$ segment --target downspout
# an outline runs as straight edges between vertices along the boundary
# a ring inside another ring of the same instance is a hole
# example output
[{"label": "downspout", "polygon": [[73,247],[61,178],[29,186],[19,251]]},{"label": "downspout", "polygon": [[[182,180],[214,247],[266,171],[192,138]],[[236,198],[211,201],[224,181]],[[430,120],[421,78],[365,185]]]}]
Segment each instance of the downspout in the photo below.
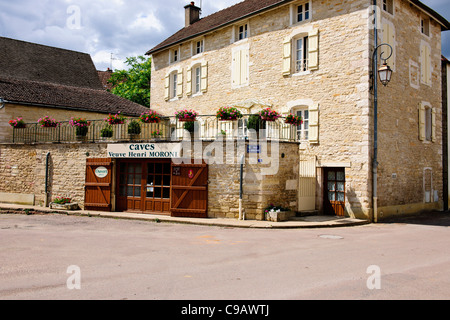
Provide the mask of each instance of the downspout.
[{"label": "downspout", "polygon": [[242,204],[243,192],[243,168],[245,159],[245,155],[242,155],[240,162],[240,185],[239,204],[239,220],[245,220],[245,215],[243,212]]},{"label": "downspout", "polygon": [[[376,68],[378,64],[378,59],[377,54],[374,54],[373,64],[372,69],[372,74],[374,94],[374,145],[373,168],[373,222],[377,223],[378,218],[377,213],[377,171],[378,163],[377,159],[378,143],[377,139],[378,133],[378,122],[377,118],[378,108],[378,102],[377,91],[378,83],[377,79]],[[377,23],[378,18],[377,16],[379,13],[377,6],[377,0],[373,0],[373,4],[375,12],[374,27],[374,51],[378,46],[378,27]]]},{"label": "downspout", "polygon": [[44,206],[47,207],[48,207],[48,186],[49,168],[49,162],[50,152],[48,152],[46,156],[45,167],[45,201]]}]

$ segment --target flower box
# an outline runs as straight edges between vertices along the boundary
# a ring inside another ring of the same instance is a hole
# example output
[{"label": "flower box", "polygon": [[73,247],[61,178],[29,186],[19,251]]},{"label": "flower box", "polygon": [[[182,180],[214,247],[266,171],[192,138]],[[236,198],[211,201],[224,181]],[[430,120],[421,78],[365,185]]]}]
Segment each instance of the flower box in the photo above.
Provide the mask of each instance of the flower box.
[{"label": "flower box", "polygon": [[180,110],[176,112],[175,113],[175,117],[179,120],[177,121],[186,122],[191,122],[195,121],[198,114],[194,111],[185,109],[186,110]]},{"label": "flower box", "polygon": [[161,115],[159,115],[156,111],[152,110],[148,110],[150,111],[145,112],[140,115],[139,120],[143,123],[159,123],[161,119]]},{"label": "flower box", "polygon": [[64,210],[78,210],[79,208],[78,203],[64,203],[66,204],[51,203],[50,206],[51,209]]},{"label": "flower box", "polygon": [[281,117],[281,115],[277,112],[276,111],[271,109],[272,108],[266,108],[262,110],[259,113],[260,116],[263,121],[274,121]]},{"label": "flower box", "polygon": [[222,107],[217,111],[216,118],[220,120],[221,121],[235,121],[243,117],[242,113],[236,108],[234,107]]},{"label": "flower box", "polygon": [[270,211],[265,214],[266,221],[279,222],[286,221],[295,216],[295,212],[293,211]]},{"label": "flower box", "polygon": [[290,114],[286,117],[285,122],[285,123],[290,124],[296,126],[298,126],[302,124],[303,122],[302,118],[299,116],[297,116]]}]

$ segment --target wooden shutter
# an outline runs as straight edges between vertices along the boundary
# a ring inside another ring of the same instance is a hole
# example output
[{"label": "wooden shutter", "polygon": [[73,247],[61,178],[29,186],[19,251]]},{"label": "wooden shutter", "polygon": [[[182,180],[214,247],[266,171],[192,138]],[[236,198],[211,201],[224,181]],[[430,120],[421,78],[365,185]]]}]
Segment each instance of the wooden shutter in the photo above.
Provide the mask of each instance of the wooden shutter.
[{"label": "wooden shutter", "polygon": [[192,68],[190,67],[187,68],[186,81],[186,93],[188,96],[192,95]]},{"label": "wooden shutter", "polygon": [[319,66],[319,36],[318,29],[313,29],[310,33],[309,31],[308,40],[308,69],[311,70],[317,70]]},{"label": "wooden shutter", "polygon": [[298,201],[298,211],[310,211],[315,210],[316,186],[316,156],[311,156],[301,155],[299,162],[299,178]]},{"label": "wooden shutter", "polygon": [[241,80],[240,76],[241,58],[241,54],[240,50],[235,50],[237,51],[233,51],[232,62],[232,82],[234,86],[236,86],[240,85],[240,80]]},{"label": "wooden shutter", "polygon": [[177,79],[177,95],[180,99],[182,97],[183,93],[183,71],[181,68],[178,72]]},{"label": "wooden shutter", "polygon": [[205,93],[206,91],[207,93],[208,85],[208,62],[202,62],[201,67],[201,92]]},{"label": "wooden shutter", "polygon": [[316,104],[309,107],[309,142],[312,143],[318,143],[319,141],[319,106],[320,105]]},{"label": "wooden shutter", "polygon": [[422,44],[421,47],[420,51],[421,57],[421,81],[426,84],[431,85],[431,51],[429,46],[425,44]]},{"label": "wooden shutter", "polygon": [[[386,61],[389,66],[393,69],[395,68],[395,36],[393,27],[390,24],[386,23],[384,24],[383,25],[383,43],[385,43],[389,44],[392,48],[393,49],[392,56]],[[384,54],[387,55],[390,53],[388,48],[386,49]]]},{"label": "wooden shutter", "polygon": [[166,101],[168,101],[170,98],[170,74],[167,74],[165,77],[164,92],[164,96]]},{"label": "wooden shutter", "polygon": [[419,105],[419,139],[420,141],[424,141],[426,136],[426,128],[425,124],[426,120],[426,114],[425,107],[421,102]]},{"label": "wooden shutter", "polygon": [[[85,210],[100,211],[111,211],[111,196],[112,174],[112,160],[109,158],[95,158],[86,160],[86,169],[85,192],[85,201],[84,206]],[[104,167],[108,170],[106,177],[101,178],[96,175],[95,170],[100,167]]]},{"label": "wooden shutter", "polygon": [[292,74],[291,73],[291,50],[292,45],[291,42],[291,38],[287,37],[289,38],[285,38],[283,44],[283,67],[282,72],[284,76]]},{"label": "wooden shutter", "polygon": [[241,85],[248,84],[248,77],[249,69],[248,71],[249,65],[249,49],[244,49],[240,51],[241,57],[240,76],[240,83]]},{"label": "wooden shutter", "polygon": [[188,217],[207,218],[208,193],[208,167],[206,163],[200,164],[172,164],[171,204],[170,209],[172,217]]}]

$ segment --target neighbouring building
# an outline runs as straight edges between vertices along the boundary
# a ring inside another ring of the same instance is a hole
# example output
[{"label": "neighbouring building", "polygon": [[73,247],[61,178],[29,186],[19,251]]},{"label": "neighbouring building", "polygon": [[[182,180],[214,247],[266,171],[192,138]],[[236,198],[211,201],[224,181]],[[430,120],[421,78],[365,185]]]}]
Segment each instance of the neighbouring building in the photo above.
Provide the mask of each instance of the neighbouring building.
[{"label": "neighbouring building", "polygon": [[[180,216],[264,219],[264,209],[272,203],[302,214],[319,213],[370,219],[381,219],[387,216],[443,208],[443,167],[444,163],[443,142],[441,48],[441,32],[450,29],[450,23],[418,0],[381,0],[375,14],[372,0],[337,1],[247,0],[202,18],[200,9],[192,2],[186,5],[184,27],[146,53],[152,57],[151,109],[165,116],[157,123],[143,124],[140,136],[127,135],[125,124],[116,126],[114,140],[106,141],[95,135],[88,142],[35,143],[31,145],[25,142],[0,145],[2,178],[8,185],[0,192],[33,194],[35,203],[44,204],[57,194],[68,193],[85,209],[167,214]],[[394,51],[386,62],[393,70],[392,82],[378,88],[378,114],[374,117],[373,60],[375,33],[379,44],[388,43]],[[193,130],[194,140],[186,137],[188,126],[173,115],[181,109],[193,109],[198,113]],[[245,116],[235,121],[218,121],[215,113],[222,107],[234,107]],[[378,171],[376,204],[373,191],[374,126],[377,118]],[[268,107],[283,115],[275,121],[254,123],[254,115]],[[294,126],[284,122],[289,114],[301,116],[304,123]],[[25,161],[19,158],[25,152],[28,156]]]}]

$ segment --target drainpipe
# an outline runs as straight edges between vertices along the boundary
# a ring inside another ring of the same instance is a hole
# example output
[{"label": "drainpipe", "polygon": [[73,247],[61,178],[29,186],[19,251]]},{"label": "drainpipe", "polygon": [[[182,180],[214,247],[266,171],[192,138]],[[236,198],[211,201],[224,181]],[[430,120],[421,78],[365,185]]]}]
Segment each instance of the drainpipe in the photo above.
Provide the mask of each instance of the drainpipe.
[{"label": "drainpipe", "polygon": [[49,167],[49,162],[50,152],[48,152],[46,156],[45,169],[45,201],[44,206],[47,207],[48,207],[48,185]]},{"label": "drainpipe", "polygon": [[245,159],[245,155],[242,155],[240,162],[240,189],[239,208],[239,220],[245,220],[245,214],[243,214],[242,202],[243,194],[243,168]]},{"label": "drainpipe", "polygon": [[[377,223],[378,218],[377,211],[377,203],[378,199],[377,194],[377,178],[378,158],[377,160],[378,152],[378,121],[377,117],[378,109],[378,104],[377,79],[376,68],[378,64],[377,53],[374,56],[372,68],[373,72],[372,79],[373,77],[374,102],[374,153],[372,166],[373,176],[373,222]],[[374,51],[378,46],[378,31],[377,18],[375,15],[374,23]],[[374,9],[377,5],[377,0],[373,0]],[[379,14],[377,10],[375,14],[376,15]]]}]

